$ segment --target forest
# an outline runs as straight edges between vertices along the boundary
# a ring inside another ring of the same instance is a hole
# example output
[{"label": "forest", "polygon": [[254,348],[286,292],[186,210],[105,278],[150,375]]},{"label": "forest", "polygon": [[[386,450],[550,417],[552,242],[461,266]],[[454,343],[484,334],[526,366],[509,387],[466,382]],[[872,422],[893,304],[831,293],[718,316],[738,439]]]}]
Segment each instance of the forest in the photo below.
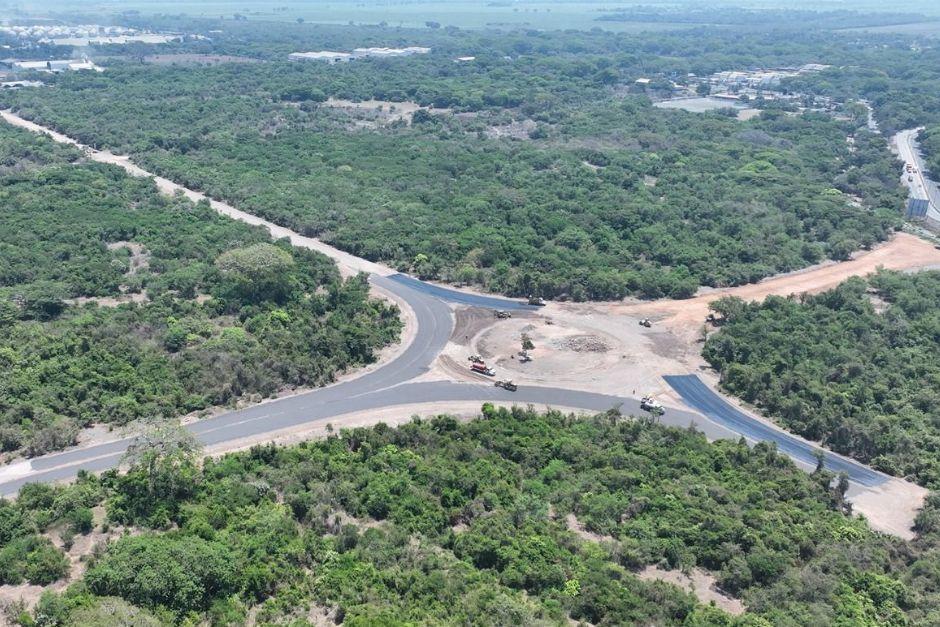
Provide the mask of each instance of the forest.
[{"label": "forest", "polygon": [[239,399],[259,400],[291,387],[324,385],[346,370],[375,360],[375,350],[397,339],[400,326],[396,308],[371,298],[364,276],[343,281],[333,263],[324,256],[270,241],[267,232],[217,215],[207,204],[161,196],[151,180],[131,178],[118,168],[82,161],[79,152],[6,124],[0,126],[0,449],[35,455],[74,444],[81,428],[99,423],[117,427],[139,419],[156,420],[232,403]]},{"label": "forest", "polygon": [[726,390],[755,405],[790,430],[893,475],[910,478],[929,488],[940,487],[940,397],[937,390],[940,379],[940,272],[931,271],[912,275],[881,271],[867,280],[855,278],[826,293],[802,298],[769,297],[762,303],[746,303],[733,299],[721,299],[712,305],[724,320],[720,330],[705,343],[704,356],[721,374],[721,384]]},{"label": "forest", "polygon": [[[692,58],[625,52],[638,43],[606,34],[565,33],[552,38],[519,34],[491,35],[491,52],[472,64],[454,64],[449,56],[460,42],[481,47],[482,36],[434,32],[427,37],[443,47],[424,58],[365,60],[333,66],[265,58],[264,63],[233,63],[210,67],[158,66],[117,59],[101,74],[72,73],[53,78],[51,86],[1,95],[1,99],[21,114],[93,145],[127,153],[165,176],[361,256],[425,278],[468,284],[515,296],[531,294],[573,300],[691,296],[700,286],[738,285],[828,259],[842,259],[885,238],[897,226],[903,195],[897,184],[897,167],[883,138],[863,130],[864,119],[807,113],[793,117],[771,107],[753,120],[741,121],[722,113],[698,114],[655,109],[646,94],[623,88],[638,72],[689,69]],[[324,37],[318,45],[338,44],[359,34],[371,43],[385,32],[386,44],[408,41],[394,29],[309,30]],[[325,102],[330,99],[386,101],[384,118],[368,120]],[[791,57],[778,51],[776,59],[809,58],[809,43],[798,42]],[[224,37],[212,50],[249,53]],[[403,115],[395,105],[426,107]],[[268,50],[290,50],[275,37]],[[187,44],[187,51],[211,44]]]},{"label": "forest", "polygon": [[[64,592],[45,591],[33,614],[13,605],[5,609],[20,625],[99,625],[116,615],[136,617],[134,624],[241,624],[249,613],[260,623],[301,625],[325,615],[349,625],[404,624],[563,625],[571,620],[598,625],[935,625],[940,597],[933,586],[940,501],[930,500],[917,522],[922,535],[911,543],[873,533],[844,500],[844,486],[825,470],[808,475],[769,446],[730,441],[708,443],[701,434],[625,417],[614,411],[588,418],[483,405],[481,418],[463,423],[445,415],[393,428],[359,428],[293,447],[260,446],[199,464],[180,434],[176,447],[137,450],[127,474],[84,475],[72,486],[27,485],[16,502],[0,503],[2,577],[54,580],[62,577],[61,537],[76,544],[84,534],[119,533],[82,560]],[[722,590],[743,600],[748,612],[734,617],[670,584],[636,577],[648,565],[713,573]]]}]

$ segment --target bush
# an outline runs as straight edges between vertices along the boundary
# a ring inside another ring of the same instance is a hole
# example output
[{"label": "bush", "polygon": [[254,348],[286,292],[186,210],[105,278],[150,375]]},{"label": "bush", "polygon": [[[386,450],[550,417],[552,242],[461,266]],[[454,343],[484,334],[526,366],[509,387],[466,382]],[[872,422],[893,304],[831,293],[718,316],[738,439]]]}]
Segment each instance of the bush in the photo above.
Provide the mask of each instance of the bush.
[{"label": "bush", "polygon": [[99,595],[118,596],[136,605],[151,607],[164,606],[178,613],[206,610],[215,598],[227,596],[239,588],[232,555],[226,546],[217,542],[210,542],[194,536],[165,535],[161,536],[149,534],[142,536],[123,538],[114,545],[103,558],[88,571],[85,580],[90,590]]}]

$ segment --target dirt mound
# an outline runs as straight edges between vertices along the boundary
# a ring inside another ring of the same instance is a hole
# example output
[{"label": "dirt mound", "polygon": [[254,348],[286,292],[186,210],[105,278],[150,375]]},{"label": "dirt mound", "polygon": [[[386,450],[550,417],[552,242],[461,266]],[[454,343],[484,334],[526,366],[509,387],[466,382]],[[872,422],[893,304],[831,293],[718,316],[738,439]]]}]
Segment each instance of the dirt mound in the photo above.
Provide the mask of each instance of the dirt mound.
[{"label": "dirt mound", "polygon": [[552,341],[552,346],[557,349],[582,353],[588,352],[593,353],[605,353],[610,350],[610,346],[600,338],[594,335],[576,335],[557,339]]}]

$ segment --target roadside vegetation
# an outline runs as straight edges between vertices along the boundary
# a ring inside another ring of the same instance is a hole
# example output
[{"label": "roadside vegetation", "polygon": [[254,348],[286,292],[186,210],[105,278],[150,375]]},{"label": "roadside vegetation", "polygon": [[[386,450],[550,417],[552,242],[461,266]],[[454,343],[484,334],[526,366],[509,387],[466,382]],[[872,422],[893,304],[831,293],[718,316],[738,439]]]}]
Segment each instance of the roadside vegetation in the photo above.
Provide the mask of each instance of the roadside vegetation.
[{"label": "roadside vegetation", "polygon": [[79,153],[28,132],[0,126],[0,450],[35,455],[74,444],[80,429],[96,422],[119,426],[138,419],[161,419],[246,399],[261,399],[287,387],[324,385],[342,371],[373,361],[375,350],[396,339],[400,326],[395,308],[369,298],[365,278],[342,280],[332,262],[321,255],[270,242],[266,231],[219,216],[207,205],[161,196],[150,180],[132,178],[116,167],[82,162]]},{"label": "roadside vegetation", "polygon": [[[849,516],[841,486],[825,471],[808,476],[771,447],[727,441],[709,444],[701,434],[621,417],[615,412],[579,419],[556,412],[484,408],[482,418],[464,424],[444,415],[393,429],[379,425],[288,448],[265,446],[197,464],[189,447],[138,450],[129,473],[84,476],[72,487],[29,486],[16,503],[2,504],[3,519],[21,521],[6,537],[30,537],[62,527],[63,502],[81,509],[104,503],[107,524],[136,530],[85,557],[85,573],[61,593],[45,592],[33,615],[45,625],[75,625],[79,618],[120,612],[169,623],[241,624],[249,613],[259,622],[303,624],[317,615],[349,624],[565,624],[571,619],[598,625],[646,624],[683,625],[931,624],[939,599],[931,581],[937,558],[927,537],[909,543],[872,533],[863,520]],[[698,602],[688,592],[661,582],[640,580],[635,574],[651,563],[666,569],[706,569],[726,593],[743,599],[749,612],[737,617]],[[925,533],[935,533],[933,500],[919,519]]]},{"label": "roadside vegetation", "polygon": [[[630,85],[641,74],[706,73],[737,63],[795,63],[834,51],[819,38],[796,38],[790,46],[770,53],[748,35],[748,55],[714,34],[715,53],[701,50],[707,36],[684,43],[669,35],[659,55],[645,49],[653,44],[604,33],[494,34],[488,38],[460,32],[388,31],[386,44],[414,37],[436,47],[431,55],[338,64],[284,62],[286,52],[312,47],[352,48],[356,39],[375,43],[382,30],[283,26],[277,35],[235,27],[242,37],[182,46],[182,50],[255,55],[266,62],[201,67],[140,65],[129,60],[113,62],[104,74],[70,73],[50,79],[51,86],[1,95],[4,102],[24,115],[94,146],[125,152],[162,175],[366,258],[383,261],[424,278],[475,285],[514,296],[533,294],[574,300],[689,296],[701,286],[737,285],[828,259],[841,259],[886,237],[897,224],[903,197],[885,140],[863,130],[864,116],[791,115],[770,104],[759,118],[741,122],[723,113],[696,114],[652,108],[648,96],[669,85],[652,84],[647,94]],[[386,118],[370,119],[325,104],[327,98],[383,100]],[[392,108],[405,101],[430,108],[397,118]],[[453,63],[457,50],[481,55],[473,63]]]},{"label": "roadside vegetation", "polygon": [[724,319],[720,332],[712,335],[705,345],[704,356],[720,373],[723,388],[757,406],[790,430],[896,476],[908,477],[933,490],[940,487],[940,396],[937,391],[940,380],[940,271],[910,275],[883,271],[867,280],[854,278],[827,293],[799,298],[768,297],[763,303],[749,303],[725,297],[712,305]]}]

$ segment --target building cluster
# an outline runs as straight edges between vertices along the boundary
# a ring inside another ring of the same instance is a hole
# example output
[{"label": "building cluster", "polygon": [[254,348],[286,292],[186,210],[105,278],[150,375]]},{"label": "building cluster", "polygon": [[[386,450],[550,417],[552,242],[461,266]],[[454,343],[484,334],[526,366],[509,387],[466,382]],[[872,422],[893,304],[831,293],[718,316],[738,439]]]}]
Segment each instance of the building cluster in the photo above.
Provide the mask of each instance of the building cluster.
[{"label": "building cluster", "polygon": [[323,51],[297,52],[289,54],[288,58],[293,61],[302,61],[309,60],[326,62],[332,64],[362,58],[384,58],[408,56],[419,54],[428,54],[432,48],[416,46],[411,46],[403,48],[371,47],[356,48],[351,52]]},{"label": "building cluster", "polygon": [[64,59],[66,60],[26,61],[11,60],[0,62],[10,67],[13,71],[18,72],[36,71],[46,73],[58,73],[68,71],[73,71],[90,70],[100,72],[105,70],[86,59]]},{"label": "building cluster", "polygon": [[28,87],[38,87],[43,86],[43,83],[39,81],[21,80],[15,80],[13,81],[6,81],[0,82],[0,90],[18,89]]},{"label": "building cluster", "polygon": [[81,25],[4,25],[0,27],[0,33],[25,41],[44,44],[76,46],[137,43],[158,44],[181,40],[180,35],[143,32],[135,29],[118,26]]},{"label": "building cluster", "polygon": [[825,70],[831,66],[819,64],[807,64],[797,68],[787,68],[767,70],[739,71],[727,71],[719,72],[708,77],[704,81],[717,88],[733,92],[737,92],[747,89],[758,91],[772,91],[779,87],[784,79],[794,77],[803,74]]}]

